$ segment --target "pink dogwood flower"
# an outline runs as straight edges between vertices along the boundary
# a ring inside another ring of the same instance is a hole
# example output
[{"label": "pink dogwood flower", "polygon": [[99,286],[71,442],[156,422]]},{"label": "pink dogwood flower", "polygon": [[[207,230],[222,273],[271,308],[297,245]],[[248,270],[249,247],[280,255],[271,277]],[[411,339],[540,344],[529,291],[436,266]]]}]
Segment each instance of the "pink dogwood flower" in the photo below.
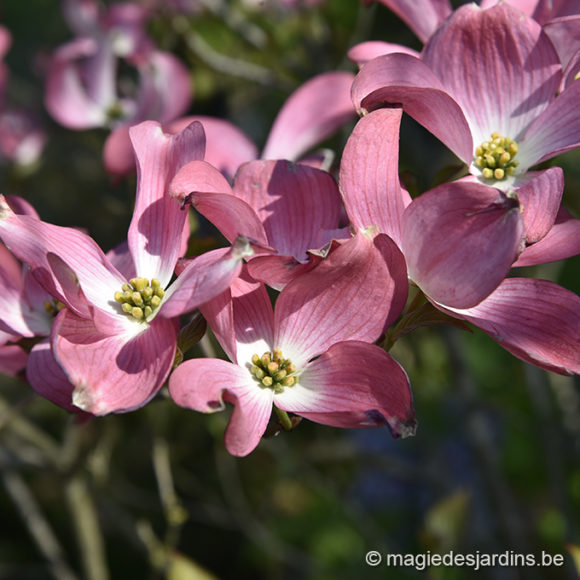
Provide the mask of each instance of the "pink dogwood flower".
[{"label": "pink dogwood flower", "polygon": [[78,230],[51,225],[34,218],[15,214],[2,198],[0,208],[0,236],[15,255],[29,266],[38,282],[57,300],[66,306],[56,317],[51,330],[51,346],[54,356],[74,387],[71,395],[72,405],[96,415],[131,410],[148,402],[164,384],[173,364],[176,350],[177,316],[195,308],[225,290],[241,270],[241,259],[252,251],[246,242],[240,239],[233,247],[214,250],[194,259],[175,281],[171,282],[176,262],[183,252],[188,231],[187,215],[167,193],[169,181],[183,164],[203,157],[204,135],[200,123],[194,123],[178,135],[165,135],[157,122],[145,122],[131,129],[131,136],[138,163],[138,183],[134,214],[129,228],[127,245],[107,257],[91,238]]},{"label": "pink dogwood flower", "polygon": [[[404,254],[409,276],[436,308],[453,317],[473,323],[494,338],[500,345],[520,358],[548,370],[563,373],[578,372],[578,323],[580,299],[572,293],[552,283],[530,279],[504,279],[511,267],[535,264],[574,255],[580,251],[580,222],[559,210],[562,183],[560,170],[544,172],[542,179],[547,195],[541,197],[536,189],[523,187],[519,191],[520,201],[494,188],[470,181],[462,180],[440,186],[413,199],[400,185],[398,174],[398,139],[402,109],[375,110],[360,120],[346,145],[341,166],[340,183],[347,213],[354,227],[376,226],[395,240]],[[531,244],[520,252],[528,237]],[[526,205],[522,214],[521,203]]]},{"label": "pink dogwood flower", "polygon": [[387,425],[395,437],[414,433],[415,424],[408,379],[402,367],[384,350],[373,343],[402,310],[401,291],[405,297],[407,284],[403,259],[393,242],[382,234],[373,240],[360,233],[343,243],[314,269],[290,282],[280,293],[273,309],[265,287],[246,276],[237,279],[225,293],[203,306],[202,311],[231,362],[217,359],[192,359],[180,364],[170,377],[169,388],[171,396],[179,405],[206,413],[223,410],[227,401],[235,406],[225,436],[226,447],[232,455],[243,456],[255,449],[266,429],[273,407],[323,424],[341,427],[375,427]]},{"label": "pink dogwood flower", "polygon": [[[75,130],[102,127],[113,130],[105,147],[118,149],[121,155],[132,156],[128,134],[128,127],[148,119],[166,123],[182,115],[190,105],[192,97],[191,78],[185,66],[173,55],[157,50],[145,32],[147,13],[143,7],[130,3],[113,4],[105,11],[100,11],[97,4],[91,0],[68,0],[63,6],[71,28],[78,34],[76,39],[60,47],[53,55],[47,74],[45,104],[50,114],[61,124]],[[138,82],[129,92],[125,90],[131,81],[118,82],[119,67],[123,63],[137,72]]]},{"label": "pink dogwood flower", "polygon": [[572,83],[557,96],[563,73],[556,51],[539,24],[505,3],[484,10],[471,3],[456,10],[427,42],[420,59],[404,54],[390,54],[376,58],[364,65],[353,83],[353,99],[358,110],[364,114],[387,103],[396,104],[446,144],[468,167],[475,179],[505,191],[526,184],[532,185],[536,176],[529,173],[530,167],[580,145],[580,110],[576,105],[580,95],[580,84]]}]

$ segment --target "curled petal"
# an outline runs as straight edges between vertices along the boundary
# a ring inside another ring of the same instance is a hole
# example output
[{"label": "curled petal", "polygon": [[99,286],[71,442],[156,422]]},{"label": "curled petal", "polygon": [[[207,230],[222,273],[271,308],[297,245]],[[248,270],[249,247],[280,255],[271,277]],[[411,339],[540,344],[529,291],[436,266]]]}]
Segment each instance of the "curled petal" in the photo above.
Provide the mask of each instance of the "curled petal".
[{"label": "curled petal", "polygon": [[470,322],[482,329],[508,351],[519,358],[544,369],[561,374],[576,374],[580,372],[580,298],[573,293],[549,281],[526,278],[508,278],[490,296],[475,307],[469,309],[448,311],[452,315]]},{"label": "curled petal", "polygon": [[194,359],[182,363],[172,374],[169,381],[169,391],[174,401],[181,406],[207,413],[224,410],[224,402],[234,403],[234,410],[226,431],[225,440],[226,447],[231,454],[237,456],[245,456],[257,446],[266,429],[272,408],[273,390],[260,388],[252,378],[249,370],[226,361],[215,359]]},{"label": "curled petal", "polygon": [[467,308],[476,305],[493,291],[505,277],[517,255],[523,235],[523,222],[517,200],[506,197],[495,189],[475,183],[456,182],[433,189],[417,198],[406,209],[403,220],[402,245],[410,277],[430,299],[441,304],[458,308]]},{"label": "curled petal", "polygon": [[418,52],[405,46],[381,41],[367,41],[358,44],[351,48],[347,54],[348,58],[360,67],[376,57],[397,52],[407,54],[419,58],[420,56]]},{"label": "curled petal", "polygon": [[378,346],[356,341],[336,343],[318,358],[306,366],[295,386],[287,388],[273,399],[277,407],[323,424],[347,428],[360,427],[377,427],[387,425],[394,437],[413,435],[416,427],[412,399],[408,377],[398,362]]}]

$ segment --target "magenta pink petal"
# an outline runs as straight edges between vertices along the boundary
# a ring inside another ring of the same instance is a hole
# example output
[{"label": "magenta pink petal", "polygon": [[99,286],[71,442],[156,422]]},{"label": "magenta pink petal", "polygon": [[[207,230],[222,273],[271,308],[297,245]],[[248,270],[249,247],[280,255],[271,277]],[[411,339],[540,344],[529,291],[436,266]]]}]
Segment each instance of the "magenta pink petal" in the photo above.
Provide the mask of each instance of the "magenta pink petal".
[{"label": "magenta pink petal", "polygon": [[0,344],[0,373],[11,376],[17,376],[25,367],[27,363],[28,355],[20,346],[16,345]]},{"label": "magenta pink petal", "polygon": [[549,281],[526,278],[508,278],[488,298],[473,308],[466,310],[452,310],[451,314],[474,324],[486,332],[504,348],[519,358],[547,370],[562,374],[580,373],[580,298],[573,293]]},{"label": "magenta pink petal", "polygon": [[390,54],[374,59],[363,66],[353,83],[352,90],[353,101],[358,111],[364,113],[388,105],[400,107],[444,143],[462,160],[469,163],[473,155],[473,143],[468,123],[460,106],[446,91],[440,81],[423,61],[406,54]]},{"label": "magenta pink petal", "polygon": [[489,139],[491,133],[496,131],[519,142],[526,128],[547,106],[557,91],[561,73],[558,57],[549,39],[542,33],[540,25],[531,19],[523,17],[521,12],[504,3],[499,4],[487,10],[482,10],[473,3],[459,7],[433,36],[425,47],[422,58],[452,97],[459,103],[470,125],[475,145]]},{"label": "magenta pink petal", "polygon": [[449,0],[377,0],[389,8],[403,20],[422,42],[426,41],[452,11]]},{"label": "magenta pink petal", "polygon": [[378,346],[358,341],[336,343],[303,370],[299,378],[298,384],[273,397],[277,407],[323,424],[347,428],[388,426],[394,437],[413,435],[416,427],[411,392],[408,377],[398,362]]},{"label": "magenta pink petal", "polygon": [[347,142],[342,157],[339,182],[347,215],[355,228],[364,228],[376,224],[382,232],[388,235],[399,245],[401,237],[401,222],[404,211],[411,201],[409,194],[400,186],[398,170],[399,131],[402,109],[381,109],[370,113],[361,119],[355,127]]},{"label": "magenta pink petal", "polygon": [[[383,331],[387,318],[393,316],[393,297],[399,295],[399,288],[407,285],[406,272],[400,267],[402,259],[393,264],[387,264],[381,250],[375,246],[374,241],[359,233],[352,239],[344,242],[312,270],[295,279],[284,288],[278,297],[275,310],[275,323],[276,329],[275,346],[282,349],[285,356],[299,367],[313,357],[322,353],[334,343],[349,340],[376,341]],[[395,252],[394,243],[390,242]]]},{"label": "magenta pink petal", "polygon": [[580,109],[577,105],[580,99],[580,83],[575,82],[570,85],[552,101],[547,109],[529,126],[522,141],[519,154],[528,166],[534,165],[580,146]]},{"label": "magenta pink petal", "polygon": [[[177,329],[174,321],[158,317],[139,332],[105,335],[96,328],[91,320],[80,319],[64,309],[58,316],[53,326],[52,341],[54,354],[75,387],[73,394],[73,404],[84,411],[97,415],[133,410],[147,403],[163,385],[172,367],[175,354]],[[142,324],[135,321],[134,325]]]},{"label": "magenta pink petal", "polygon": [[223,193],[232,194],[232,189],[228,181],[221,172],[205,160],[194,160],[182,166],[172,179],[169,186],[169,192],[173,197],[183,203],[191,192]]},{"label": "magenta pink petal", "polygon": [[552,19],[543,26],[543,30],[548,36],[556,48],[563,70],[567,67],[570,61],[580,46],[580,13],[576,15]]},{"label": "magenta pink petal", "polygon": [[353,46],[347,53],[348,58],[360,67],[376,57],[393,53],[401,53],[408,54],[416,58],[421,57],[417,51],[405,46],[382,41],[366,41]]},{"label": "magenta pink petal", "polygon": [[410,278],[434,301],[444,305],[460,308],[468,308],[477,304],[492,292],[505,277],[516,258],[523,234],[523,222],[517,201],[507,198],[497,190],[476,183],[456,182],[438,187],[416,198],[408,207],[403,218],[402,244]]},{"label": "magenta pink petal", "polygon": [[12,195],[8,195],[5,197],[7,204],[12,208],[13,212],[19,215],[26,215],[40,219],[40,217],[33,206],[29,202],[23,198],[18,196]]},{"label": "magenta pink petal", "polygon": [[160,311],[160,315],[166,318],[171,318],[190,311],[209,301],[228,289],[232,282],[241,272],[243,258],[249,256],[253,253],[247,240],[240,238],[229,248],[218,249],[205,253],[189,262],[183,271],[167,290]]},{"label": "magenta pink petal", "polygon": [[72,398],[74,386],[69,380],[66,374],[56,360],[52,352],[49,339],[45,339],[33,347],[28,358],[28,362],[26,366],[26,379],[36,393],[63,408],[71,412],[81,412],[78,408],[73,405]]},{"label": "magenta pink petal", "polygon": [[282,256],[275,255],[271,256],[257,256],[252,258],[247,265],[248,271],[253,278],[260,281],[277,290],[280,290],[293,279],[311,270],[322,258],[315,256],[310,256],[310,260],[305,263],[300,263],[293,258],[288,256]]},{"label": "magenta pink petal", "polygon": [[313,147],[331,135],[345,123],[356,116],[350,97],[350,88],[354,77],[352,73],[341,71],[325,73],[315,76],[297,89],[285,103],[274,122],[261,157],[265,159],[286,159],[294,161]]},{"label": "magenta pink petal", "polygon": [[227,120],[201,115],[197,115],[179,119],[166,125],[163,129],[169,133],[175,133],[180,131],[193,121],[198,121],[202,123],[206,136],[206,150],[204,159],[223,173],[229,178],[233,178],[239,166],[244,163],[258,158],[258,150],[255,144],[238,128]]},{"label": "magenta pink petal", "polygon": [[564,177],[562,169],[558,167],[553,167],[546,170],[537,172],[530,172],[526,174],[525,182],[518,182],[517,194],[522,208],[525,231],[524,235],[527,244],[531,244],[543,238],[553,226],[560,206],[564,185]]},{"label": "magenta pink petal", "polygon": [[547,234],[538,242],[525,248],[513,265],[515,267],[523,267],[552,262],[568,258],[580,254],[580,220],[574,218],[562,207],[561,207],[554,225]]},{"label": "magenta pink petal", "polygon": [[150,279],[157,277],[165,287],[170,280],[177,260],[181,252],[187,217],[187,212],[183,212],[178,202],[169,195],[168,190],[170,181],[181,167],[190,161],[204,158],[205,138],[201,124],[194,122],[180,133],[173,135],[164,134],[159,123],[147,121],[130,129],[130,136],[136,153],[138,178],[135,208],[128,234],[129,247],[134,260],[138,276]]},{"label": "magenta pink petal", "polygon": [[273,390],[260,388],[252,378],[248,370],[228,362],[216,359],[195,359],[184,362],[172,373],[169,383],[169,391],[174,401],[181,406],[207,413],[224,410],[224,401],[234,404],[234,410],[225,434],[226,449],[234,456],[244,456],[251,452],[258,445],[270,418],[272,408]]},{"label": "magenta pink petal", "polygon": [[237,174],[233,193],[248,204],[255,211],[263,225],[267,235],[269,245],[276,249],[280,255],[295,257],[299,261],[307,261],[307,250],[319,247],[321,231],[338,228],[341,211],[340,197],[337,185],[333,178],[326,172],[302,165],[284,161],[253,161],[242,166]]}]

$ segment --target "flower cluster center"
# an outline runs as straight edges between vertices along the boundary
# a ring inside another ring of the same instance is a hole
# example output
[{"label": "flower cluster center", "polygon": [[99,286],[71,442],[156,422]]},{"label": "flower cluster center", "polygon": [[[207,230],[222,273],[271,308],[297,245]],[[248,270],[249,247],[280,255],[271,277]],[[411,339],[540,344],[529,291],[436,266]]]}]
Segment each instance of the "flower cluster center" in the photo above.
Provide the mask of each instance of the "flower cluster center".
[{"label": "flower cluster center", "polygon": [[261,356],[254,354],[251,359],[252,365],[250,370],[255,380],[259,383],[262,388],[270,388],[277,394],[281,393],[286,387],[294,386],[298,381],[298,377],[293,375],[296,371],[296,367],[289,359],[285,359],[280,349],[274,349],[273,352],[266,352]]},{"label": "flower cluster center", "polygon": [[516,142],[507,137],[500,136],[498,132],[493,132],[490,140],[484,142],[476,148],[474,163],[482,172],[484,178],[489,179],[502,180],[507,177],[515,174],[515,170],[519,163],[514,158],[518,152],[518,146]]},{"label": "flower cluster center", "polygon": [[164,296],[164,291],[161,287],[160,281],[156,279],[149,280],[145,278],[133,278],[127,283],[123,284],[122,291],[116,291],[114,297],[116,302],[119,302],[123,311],[131,317],[139,321],[144,320],[154,312],[159,306]]}]

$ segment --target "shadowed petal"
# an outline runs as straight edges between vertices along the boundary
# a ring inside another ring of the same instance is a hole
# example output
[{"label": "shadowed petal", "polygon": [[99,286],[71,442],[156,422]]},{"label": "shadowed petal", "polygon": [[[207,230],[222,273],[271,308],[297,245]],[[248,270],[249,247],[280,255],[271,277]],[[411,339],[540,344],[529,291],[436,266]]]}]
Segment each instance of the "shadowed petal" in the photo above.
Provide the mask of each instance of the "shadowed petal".
[{"label": "shadowed petal", "polygon": [[175,357],[177,328],[174,322],[157,316],[148,326],[137,322],[133,323],[133,333],[105,335],[96,328],[91,320],[80,319],[64,309],[58,316],[53,326],[52,340],[55,357],[75,387],[72,400],[76,407],[96,415],[129,411],[145,405],[163,385],[171,369]]},{"label": "shadowed petal", "polygon": [[507,198],[495,189],[474,183],[457,182],[438,187],[416,198],[406,210],[403,219],[402,244],[410,278],[434,301],[444,305],[465,308],[474,306],[491,293],[506,276],[519,250],[523,232],[523,222],[517,200]]},{"label": "shadowed petal", "polygon": [[336,344],[307,366],[300,375],[298,384],[285,390],[273,399],[277,407],[300,415],[308,419],[324,424],[339,427],[377,427],[387,425],[394,437],[413,435],[416,426],[408,377],[398,362],[378,346],[356,341],[349,341]]},{"label": "shadowed petal", "polygon": [[482,329],[508,351],[519,358],[547,370],[562,374],[580,373],[580,298],[573,293],[549,281],[524,278],[508,278],[488,298],[473,308],[466,310],[455,310],[449,311],[452,315],[470,322]]},{"label": "shadowed petal", "polygon": [[375,59],[364,65],[353,82],[352,91],[353,101],[358,111],[365,113],[386,105],[401,107],[407,113],[450,148],[462,160],[469,163],[473,155],[473,143],[468,123],[460,106],[448,93],[440,81],[423,61],[406,54],[389,54]]},{"label": "shadowed petal", "polygon": [[215,359],[194,359],[182,363],[172,374],[169,381],[169,391],[174,401],[181,406],[207,413],[224,410],[224,401],[234,403],[234,410],[226,430],[225,439],[226,448],[232,455],[245,456],[257,446],[266,428],[272,411],[273,390],[260,388],[252,378],[248,370],[226,361]]},{"label": "shadowed petal", "polygon": [[401,220],[405,209],[411,202],[410,195],[400,186],[398,170],[399,131],[402,109],[381,109],[370,113],[361,119],[355,127],[347,142],[342,157],[340,171],[340,187],[346,211],[354,228],[364,228],[376,224],[382,232],[388,235],[400,246],[401,234]]}]

